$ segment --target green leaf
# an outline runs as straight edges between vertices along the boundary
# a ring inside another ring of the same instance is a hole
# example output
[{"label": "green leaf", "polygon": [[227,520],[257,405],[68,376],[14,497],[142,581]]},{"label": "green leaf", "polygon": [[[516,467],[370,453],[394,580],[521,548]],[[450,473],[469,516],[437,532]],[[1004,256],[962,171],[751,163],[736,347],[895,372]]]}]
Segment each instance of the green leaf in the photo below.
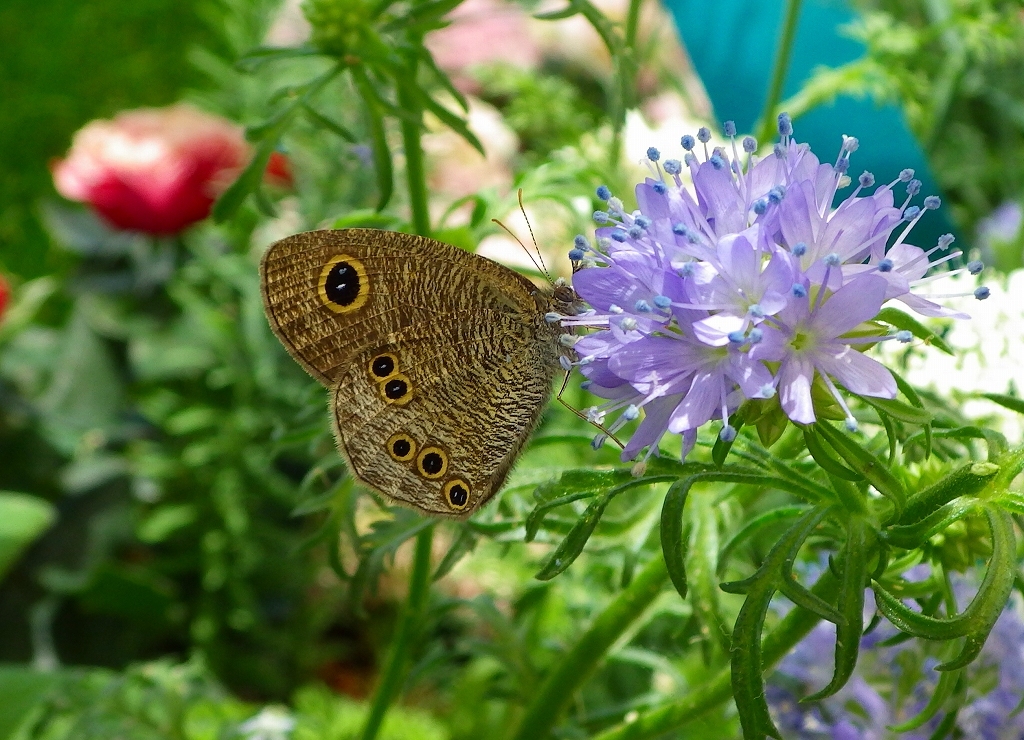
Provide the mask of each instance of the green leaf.
[{"label": "green leaf", "polygon": [[1015,545],[1012,520],[1009,514],[995,507],[986,507],[985,511],[991,529],[993,551],[984,579],[974,599],[961,614],[944,619],[911,610],[897,597],[876,581],[874,589],[879,610],[901,631],[913,636],[933,640],[948,640],[960,637],[968,637],[960,657],[937,667],[937,670],[953,670],[967,664],[977,656],[988,634],[1005,605],[1013,586],[1015,567]]},{"label": "green leaf", "polygon": [[906,313],[895,308],[887,307],[880,311],[875,319],[889,324],[897,329],[910,331],[916,337],[928,344],[932,344],[945,353],[952,356],[956,354],[945,340],[933,331]]},{"label": "green leaf", "polygon": [[475,548],[477,540],[477,536],[471,528],[463,525],[459,527],[458,534],[442,560],[437,567],[432,577],[433,582],[439,580],[449,573],[461,559]]},{"label": "green leaf", "polygon": [[24,550],[30,544],[51,526],[56,517],[56,509],[48,502],[43,499],[25,494],[0,491],[0,580],[4,576]]},{"label": "green leaf", "polygon": [[1007,447],[1007,440],[1002,434],[994,430],[970,425],[952,429],[932,430],[928,427],[922,432],[915,433],[905,440],[904,447],[914,444],[922,444],[922,436],[926,446],[930,446],[930,439],[955,439],[959,440],[978,439],[984,440],[988,448],[989,461],[993,461],[1003,453]]},{"label": "green leaf", "polygon": [[937,671],[955,671],[971,663],[980,653],[988,637],[1006,606],[1013,588],[1016,568],[1016,544],[1013,520],[1007,512],[994,507],[985,507],[991,531],[993,551],[986,575],[977,595],[968,610],[978,604],[975,614],[971,617],[971,628],[959,656],[936,667]]},{"label": "green leaf", "polygon": [[330,131],[346,141],[353,144],[357,142],[357,137],[346,128],[340,124],[316,110],[309,103],[304,103],[302,107],[305,114],[310,120],[321,127]]},{"label": "green leaf", "polygon": [[911,524],[891,526],[884,530],[883,536],[888,544],[905,549],[912,549],[923,546],[931,537],[947,528],[950,524],[963,518],[972,512],[982,504],[981,500],[968,496],[952,500],[923,518]]},{"label": "green leaf", "polygon": [[778,586],[780,569],[786,560],[794,558],[805,540],[829,512],[830,506],[820,506],[810,511],[789,529],[770,552],[759,570],[744,582],[731,584],[737,589],[727,589],[732,592],[746,591],[748,595],[740,609],[734,628],[731,653],[731,673],[733,693],[745,738],[754,738],[768,735],[777,738],[781,737],[771,718],[765,698],[761,638],[764,623],[772,597]]},{"label": "green leaf", "polygon": [[688,541],[683,524],[683,512],[689,491],[695,479],[691,477],[672,484],[667,493],[663,504],[661,516],[661,541],[664,558],[671,581],[681,597],[686,598],[687,584],[685,563]]},{"label": "green leaf", "polygon": [[860,642],[864,630],[863,617],[865,587],[868,579],[867,566],[871,551],[871,543],[874,539],[868,520],[860,516],[851,516],[847,522],[847,537],[841,562],[841,577],[837,611],[844,618],[837,624],[837,629],[833,677],[827,686],[803,701],[817,701],[833,695],[845,686],[852,675],[858,658]]},{"label": "green leaf", "polygon": [[[952,695],[961,677],[961,671],[948,671],[940,674],[939,680],[926,706],[914,717],[898,725],[892,725],[887,728],[895,733],[905,733],[921,727],[933,718]],[[945,733],[942,737],[946,737]]]},{"label": "green leaf", "polygon": [[377,211],[384,210],[392,195],[394,184],[393,167],[390,150],[387,140],[385,124],[378,97],[364,71],[358,67],[352,69],[352,77],[356,88],[363,100],[368,119],[378,190]]},{"label": "green leaf", "polygon": [[804,514],[808,511],[808,507],[801,505],[781,506],[764,512],[748,522],[727,541],[720,551],[717,558],[720,575],[727,563],[728,558],[737,547],[753,537],[762,529],[778,522]]},{"label": "green leaf", "polygon": [[979,396],[989,400],[1007,409],[1019,414],[1024,414],[1024,399],[1014,396],[1003,394],[987,393],[983,393]]},{"label": "green leaf", "polygon": [[933,421],[934,415],[927,410],[903,403],[897,400],[857,395],[861,400],[879,411],[880,413],[903,422],[918,425],[925,425]]},{"label": "green leaf", "polygon": [[525,522],[524,542],[529,542],[533,541],[547,513],[554,509],[580,500],[598,495],[598,491],[589,489],[570,493],[539,503],[528,516]]},{"label": "green leaf", "polygon": [[839,431],[826,422],[818,422],[815,427],[829,443],[845,460],[852,468],[863,476],[884,496],[891,501],[895,509],[893,519],[899,519],[906,505],[906,493],[903,486],[877,457],[857,443],[847,435]]},{"label": "green leaf", "polygon": [[311,46],[299,46],[297,47],[259,47],[251,50],[242,55],[235,63],[236,68],[245,72],[252,72],[267,63],[280,60],[321,55],[319,50]]},{"label": "green leaf", "polygon": [[916,493],[908,499],[903,515],[899,518],[898,523],[904,525],[919,521],[954,499],[978,494],[987,486],[1000,471],[1000,467],[993,463],[969,463],[959,468],[925,489]]},{"label": "green leaf", "polygon": [[157,508],[138,526],[137,535],[140,541],[150,544],[163,542],[179,530],[192,524],[196,519],[198,514],[195,506],[190,504],[169,504]]},{"label": "green leaf", "polygon": [[840,479],[850,481],[863,481],[863,476],[845,466],[831,455],[816,432],[814,426],[804,426],[803,431],[806,446],[814,461],[826,472]]},{"label": "green leaf", "polygon": [[611,498],[610,491],[594,500],[552,554],[547,562],[534,577],[542,581],[549,580],[560,574],[572,564],[582,551],[597,525],[605,509]]},{"label": "green leaf", "polygon": [[424,108],[428,110],[436,116],[447,126],[473,146],[481,155],[486,156],[486,153],[481,142],[469,129],[465,120],[453,113],[422,91],[417,88],[410,87],[410,89],[421,102]]},{"label": "green leaf", "polygon": [[655,483],[675,481],[675,476],[648,476],[623,483],[607,491],[595,499],[573,526],[542,568],[534,577],[539,580],[549,580],[566,570],[579,555],[597,526],[608,503],[616,496],[630,489]]},{"label": "green leaf", "polygon": [[16,733],[36,707],[40,705],[59,678],[59,673],[45,673],[18,665],[0,665],[0,735],[0,740],[8,740],[22,734]]}]

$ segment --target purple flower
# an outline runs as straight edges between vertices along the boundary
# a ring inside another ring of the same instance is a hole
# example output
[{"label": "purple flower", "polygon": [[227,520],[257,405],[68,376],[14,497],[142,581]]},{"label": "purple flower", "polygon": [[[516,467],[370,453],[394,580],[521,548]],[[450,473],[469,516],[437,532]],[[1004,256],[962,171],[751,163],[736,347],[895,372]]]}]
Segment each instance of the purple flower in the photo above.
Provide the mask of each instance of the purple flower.
[{"label": "purple flower", "polygon": [[[575,291],[592,307],[580,315],[554,319],[595,330],[577,343],[578,364],[590,390],[605,401],[587,412],[595,422],[617,414],[607,429],[612,432],[644,416],[622,456],[632,460],[646,448],[651,456],[667,432],[683,434],[683,454],[692,447],[697,429],[712,420],[722,419],[721,437],[729,441],[735,434],[727,419],[747,400],[776,398],[791,421],[808,425],[818,418],[812,388],[820,384],[845,411],[848,429],[857,427],[839,387],[858,395],[893,398],[898,390],[891,372],[863,353],[875,343],[895,339],[910,341],[909,332],[885,332],[873,321],[886,301],[895,300],[926,316],[962,316],[912,292],[934,278],[925,276],[930,268],[961,257],[961,252],[945,253],[953,237],[945,237],[927,251],[908,242],[914,225],[940,202],[932,195],[913,205],[921,185],[907,169],[893,182],[876,187],[871,173],[860,174],[851,193],[835,205],[838,192],[852,184],[847,172],[858,140],[845,136],[835,164],[821,164],[806,145],[793,141],[789,118],[780,116],[780,141],[769,156],[756,158],[752,139],[708,151],[709,134],[683,138],[684,161],[648,157],[651,176],[635,188],[639,210],[631,212],[604,186],[598,190],[607,210],[597,212],[596,245],[578,237],[573,251]],[[681,175],[685,166],[693,181],[693,191],[685,188]],[[982,266],[973,262],[960,270],[977,274]]]}]

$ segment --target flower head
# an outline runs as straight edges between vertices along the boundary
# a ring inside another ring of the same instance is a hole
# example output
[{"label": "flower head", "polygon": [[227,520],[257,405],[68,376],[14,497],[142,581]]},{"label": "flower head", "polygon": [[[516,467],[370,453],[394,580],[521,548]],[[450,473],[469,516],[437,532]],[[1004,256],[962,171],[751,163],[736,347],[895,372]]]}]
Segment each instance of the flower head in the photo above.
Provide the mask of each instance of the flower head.
[{"label": "flower head", "polygon": [[[788,115],[779,120],[780,140],[765,158],[755,157],[756,143],[747,136],[738,147],[733,126],[727,130],[732,146],[709,148],[710,131],[682,137],[683,163],[652,150],[646,159],[652,175],[635,188],[639,210],[631,212],[605,187],[598,189],[606,208],[595,214],[597,243],[576,239],[574,289],[592,309],[563,322],[598,330],[578,341],[579,366],[590,390],[607,401],[589,412],[596,421],[619,412],[609,431],[646,413],[623,455],[630,460],[648,446],[650,456],[665,432],[682,433],[687,453],[699,427],[716,418],[723,421],[720,437],[729,442],[736,434],[727,419],[747,400],[775,398],[792,422],[813,424],[822,410],[815,407],[830,396],[844,413],[851,432],[857,425],[840,389],[864,396],[894,398],[898,389],[890,370],[863,353],[879,341],[910,341],[907,332],[891,332],[875,320],[886,301],[895,300],[926,316],[966,317],[913,291],[936,278],[925,276],[929,269],[962,256],[949,250],[951,235],[927,251],[908,242],[913,226],[940,202],[934,195],[913,204],[922,184],[907,169],[893,182],[876,186],[873,174],[864,172],[854,181],[846,174],[859,141],[845,136],[834,164],[822,164],[805,144],[796,143]],[[980,273],[980,263],[971,263],[955,272]],[[692,179],[692,191],[683,184],[684,166]],[[841,200],[836,194],[853,184],[852,192]],[[988,293],[980,287],[974,296],[983,299]]]},{"label": "flower head", "polygon": [[249,156],[249,149],[239,128],[230,122],[185,105],[157,109],[142,109],[121,113],[112,120],[92,121],[76,134],[67,157],[53,164],[53,177],[57,191],[69,199],[85,202],[115,227],[155,234],[173,234],[206,217],[215,199],[244,166]]}]

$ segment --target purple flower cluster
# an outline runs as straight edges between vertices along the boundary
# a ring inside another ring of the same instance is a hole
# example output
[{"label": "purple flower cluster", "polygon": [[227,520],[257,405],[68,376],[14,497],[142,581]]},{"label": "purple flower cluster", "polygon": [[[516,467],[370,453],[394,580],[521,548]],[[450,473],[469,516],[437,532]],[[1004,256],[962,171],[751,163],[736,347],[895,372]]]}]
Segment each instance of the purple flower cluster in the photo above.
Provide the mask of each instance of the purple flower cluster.
[{"label": "purple flower cluster", "polygon": [[[908,235],[925,212],[939,207],[939,197],[927,196],[921,206],[911,204],[922,185],[905,169],[897,180],[875,188],[872,173],[861,173],[851,194],[833,208],[837,192],[852,183],[846,173],[858,140],[846,136],[835,164],[821,164],[806,145],[794,142],[789,116],[779,117],[780,140],[771,155],[758,159],[754,138],[744,137],[738,148],[733,124],[724,125],[733,146],[709,151],[710,131],[682,137],[685,160],[662,159],[657,149],[647,150],[651,176],[635,188],[639,209],[631,213],[603,186],[596,191],[608,209],[596,212],[596,245],[579,235],[570,256],[577,268],[572,285],[591,309],[573,317],[550,315],[549,320],[598,330],[580,338],[575,345],[587,389],[607,402],[588,411],[589,418],[600,424],[610,413],[619,415],[608,427],[611,432],[644,414],[622,455],[632,460],[647,446],[651,455],[666,432],[682,434],[684,457],[695,443],[697,429],[712,419],[723,419],[720,437],[728,442],[737,434],[727,419],[747,399],[777,399],[792,421],[807,425],[817,419],[811,386],[820,383],[846,413],[847,428],[854,430],[857,424],[836,384],[855,394],[892,399],[898,390],[891,372],[863,352],[883,340],[911,341],[909,331],[888,332],[881,324],[870,324],[886,301],[895,300],[924,316],[966,317],[914,293],[930,268],[961,256],[961,252],[945,253],[953,238],[949,234],[927,251],[907,242]],[[691,194],[679,176],[688,168],[695,192]],[[962,269],[977,275],[983,266],[974,261]],[[896,187],[906,188],[902,202],[897,204]],[[987,288],[978,288],[976,298],[987,298]]]}]

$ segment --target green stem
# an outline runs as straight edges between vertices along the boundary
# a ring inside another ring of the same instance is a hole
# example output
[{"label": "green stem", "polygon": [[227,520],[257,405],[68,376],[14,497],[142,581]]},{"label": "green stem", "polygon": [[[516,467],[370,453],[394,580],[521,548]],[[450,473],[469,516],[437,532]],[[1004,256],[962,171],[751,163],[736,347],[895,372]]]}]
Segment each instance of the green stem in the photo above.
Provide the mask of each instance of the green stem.
[{"label": "green stem", "polygon": [[790,60],[801,8],[802,0],[787,0],[783,24],[773,70],[764,107],[757,130],[758,141],[765,142],[773,138],[775,131],[774,120],[777,107],[781,99],[783,86],[789,67]]},{"label": "green stem", "polygon": [[514,740],[540,740],[546,737],[575,692],[589,676],[612,645],[658,596],[668,578],[668,572],[663,558],[658,554],[634,578],[632,582],[593,622],[587,631],[564,657],[560,658],[556,666],[537,690],[533,700],[514,735]]},{"label": "green stem", "polygon": [[422,110],[410,87],[415,84],[416,66],[412,61],[408,79],[399,81],[397,85],[397,102],[402,109],[415,115],[415,120],[401,119],[400,124],[406,161],[406,178],[408,187],[413,229],[418,235],[430,237],[431,231],[423,151],[421,143],[422,123]]},{"label": "green stem", "polygon": [[[614,727],[595,737],[594,740],[641,740],[660,737],[674,731],[732,698],[731,667],[725,667],[718,674],[678,700],[641,716],[635,721]],[[794,608],[762,642],[762,656],[765,672],[791,650],[820,620],[819,616],[800,608]],[[811,590],[818,596],[829,601],[834,598],[838,587],[835,577],[827,569]]]},{"label": "green stem", "polygon": [[429,526],[417,535],[408,596],[406,603],[398,624],[386,665],[371,702],[365,725],[360,735],[361,740],[375,740],[386,713],[392,701],[398,693],[405,676],[410,649],[419,630],[429,597],[430,575],[430,561],[433,527]]}]

